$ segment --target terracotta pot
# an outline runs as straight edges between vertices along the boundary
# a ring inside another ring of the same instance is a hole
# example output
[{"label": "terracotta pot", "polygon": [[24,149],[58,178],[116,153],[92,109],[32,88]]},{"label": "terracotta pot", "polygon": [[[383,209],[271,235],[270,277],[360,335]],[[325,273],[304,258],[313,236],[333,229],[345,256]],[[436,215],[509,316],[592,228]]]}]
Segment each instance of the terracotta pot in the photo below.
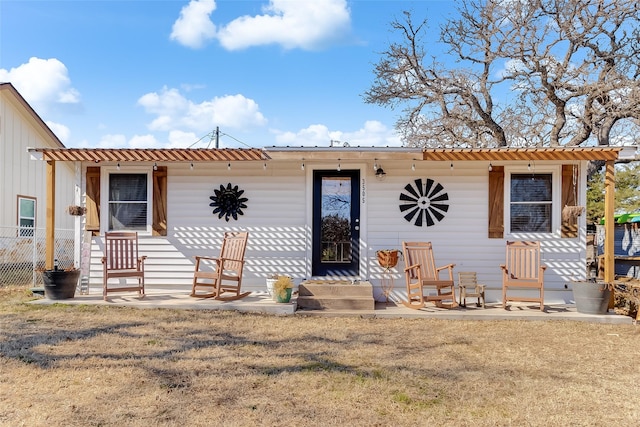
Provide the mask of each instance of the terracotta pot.
[{"label": "terracotta pot", "polygon": [[398,255],[399,251],[396,250],[392,251],[377,251],[377,256],[379,264],[384,268],[389,269],[387,268],[392,268],[396,266],[398,262]]}]

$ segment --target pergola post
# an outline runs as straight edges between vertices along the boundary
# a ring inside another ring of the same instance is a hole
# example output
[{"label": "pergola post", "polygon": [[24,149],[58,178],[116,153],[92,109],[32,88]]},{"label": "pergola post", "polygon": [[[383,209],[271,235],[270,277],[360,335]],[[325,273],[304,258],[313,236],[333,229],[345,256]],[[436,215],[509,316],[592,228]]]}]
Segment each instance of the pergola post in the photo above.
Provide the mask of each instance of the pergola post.
[{"label": "pergola post", "polygon": [[[605,217],[604,226],[605,230],[604,251],[604,282],[613,285],[615,273],[614,242],[615,234],[614,221],[615,191],[615,174],[614,161],[606,161],[604,182],[605,192]],[[614,308],[614,294],[612,291],[609,303],[609,309]]]},{"label": "pergola post", "polygon": [[55,252],[55,174],[55,161],[49,159],[46,163],[46,215],[45,238],[45,269],[49,270],[53,269]]}]

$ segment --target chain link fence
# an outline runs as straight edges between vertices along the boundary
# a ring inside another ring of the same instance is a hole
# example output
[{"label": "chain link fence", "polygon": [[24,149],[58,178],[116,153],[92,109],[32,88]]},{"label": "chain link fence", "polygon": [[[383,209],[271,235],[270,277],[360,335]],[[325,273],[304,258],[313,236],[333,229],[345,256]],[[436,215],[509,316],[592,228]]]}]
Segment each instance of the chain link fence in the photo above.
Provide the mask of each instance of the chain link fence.
[{"label": "chain link fence", "polygon": [[[0,285],[23,285],[42,286],[42,277],[37,271],[45,268],[45,228],[28,229],[16,227],[0,227]],[[55,245],[54,256],[58,261],[59,268],[64,269],[74,267],[74,229],[55,229]]]}]

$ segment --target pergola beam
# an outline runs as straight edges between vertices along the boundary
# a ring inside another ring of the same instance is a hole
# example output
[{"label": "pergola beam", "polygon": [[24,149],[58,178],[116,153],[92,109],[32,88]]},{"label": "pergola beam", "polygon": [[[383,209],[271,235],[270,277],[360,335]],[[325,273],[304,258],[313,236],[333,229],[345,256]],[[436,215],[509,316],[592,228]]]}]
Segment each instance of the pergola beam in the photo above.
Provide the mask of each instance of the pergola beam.
[{"label": "pergola beam", "polygon": [[[605,217],[604,226],[605,230],[604,253],[604,281],[609,284],[613,284],[615,276],[614,241],[614,235],[615,231],[614,226],[615,194],[615,172],[614,161],[609,160],[605,164],[605,175],[604,179],[605,195]],[[614,294],[612,291],[609,303],[609,309],[614,308]]]},{"label": "pergola beam", "polygon": [[55,161],[50,160],[46,162],[46,219],[45,242],[45,269],[49,270],[53,268],[54,264],[55,240],[55,183],[56,169]]}]

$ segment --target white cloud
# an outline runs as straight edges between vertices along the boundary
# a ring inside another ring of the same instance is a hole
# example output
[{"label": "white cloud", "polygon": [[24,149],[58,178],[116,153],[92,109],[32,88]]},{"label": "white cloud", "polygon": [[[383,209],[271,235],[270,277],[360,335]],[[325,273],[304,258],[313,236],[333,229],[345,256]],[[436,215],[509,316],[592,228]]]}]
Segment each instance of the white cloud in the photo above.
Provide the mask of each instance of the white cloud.
[{"label": "white cloud", "polygon": [[0,81],[11,82],[28,103],[40,114],[46,114],[56,107],[63,105],[80,104],[80,96],[78,91],[72,87],[66,66],[56,58],[44,59],[31,57],[28,62],[10,70],[0,69]]},{"label": "white cloud", "polygon": [[60,140],[64,144],[69,138],[71,133],[69,128],[67,126],[57,123],[49,121],[45,121],[46,124]]},{"label": "white cloud", "polygon": [[180,13],[180,17],[174,22],[170,38],[171,40],[175,40],[185,46],[196,49],[202,47],[206,41],[213,39],[216,33],[216,28],[210,19],[210,15],[216,8],[216,4],[214,0],[191,0],[188,5],[183,7]]},{"label": "white cloud", "polygon": [[393,129],[388,128],[378,121],[367,121],[361,129],[352,132],[336,131],[330,131],[327,126],[320,124],[315,124],[310,126],[295,133],[294,132],[271,130],[276,136],[276,143],[280,146],[287,146],[328,147],[331,140],[336,140],[348,144],[353,147],[358,146],[364,147],[377,146],[389,146],[398,147],[403,146],[400,138]]},{"label": "white cloud", "polygon": [[[201,137],[192,132],[184,132],[179,130],[169,131],[168,141],[169,139],[169,148],[188,148],[192,146]],[[203,148],[199,146],[195,146],[191,148]]]},{"label": "white cloud", "polygon": [[238,129],[242,129],[263,126],[268,122],[259,109],[259,105],[253,100],[239,94],[216,97],[210,100],[199,103],[194,103],[183,96],[177,88],[169,89],[165,87],[159,93],[155,92],[146,94],[138,100],[138,104],[144,107],[147,113],[157,115],[148,126],[151,131],[169,131],[173,130],[192,131],[200,134],[209,132],[217,126]]},{"label": "white cloud", "polygon": [[308,1],[270,0],[269,4],[263,8],[264,14],[255,16],[243,16],[236,19],[219,29],[217,36],[222,46],[229,50],[234,50],[263,45],[278,44],[287,49],[299,48],[304,49],[313,49],[321,47],[330,41],[342,37],[350,29],[350,12],[347,6],[346,0],[318,0]]},{"label": "white cloud", "polygon": [[125,136],[121,134],[108,134],[102,136],[100,140],[95,146],[95,148],[123,148],[127,147],[127,141]]},{"label": "white cloud", "polygon": [[157,148],[160,144],[153,135],[135,135],[128,141],[128,146],[131,148]]}]

